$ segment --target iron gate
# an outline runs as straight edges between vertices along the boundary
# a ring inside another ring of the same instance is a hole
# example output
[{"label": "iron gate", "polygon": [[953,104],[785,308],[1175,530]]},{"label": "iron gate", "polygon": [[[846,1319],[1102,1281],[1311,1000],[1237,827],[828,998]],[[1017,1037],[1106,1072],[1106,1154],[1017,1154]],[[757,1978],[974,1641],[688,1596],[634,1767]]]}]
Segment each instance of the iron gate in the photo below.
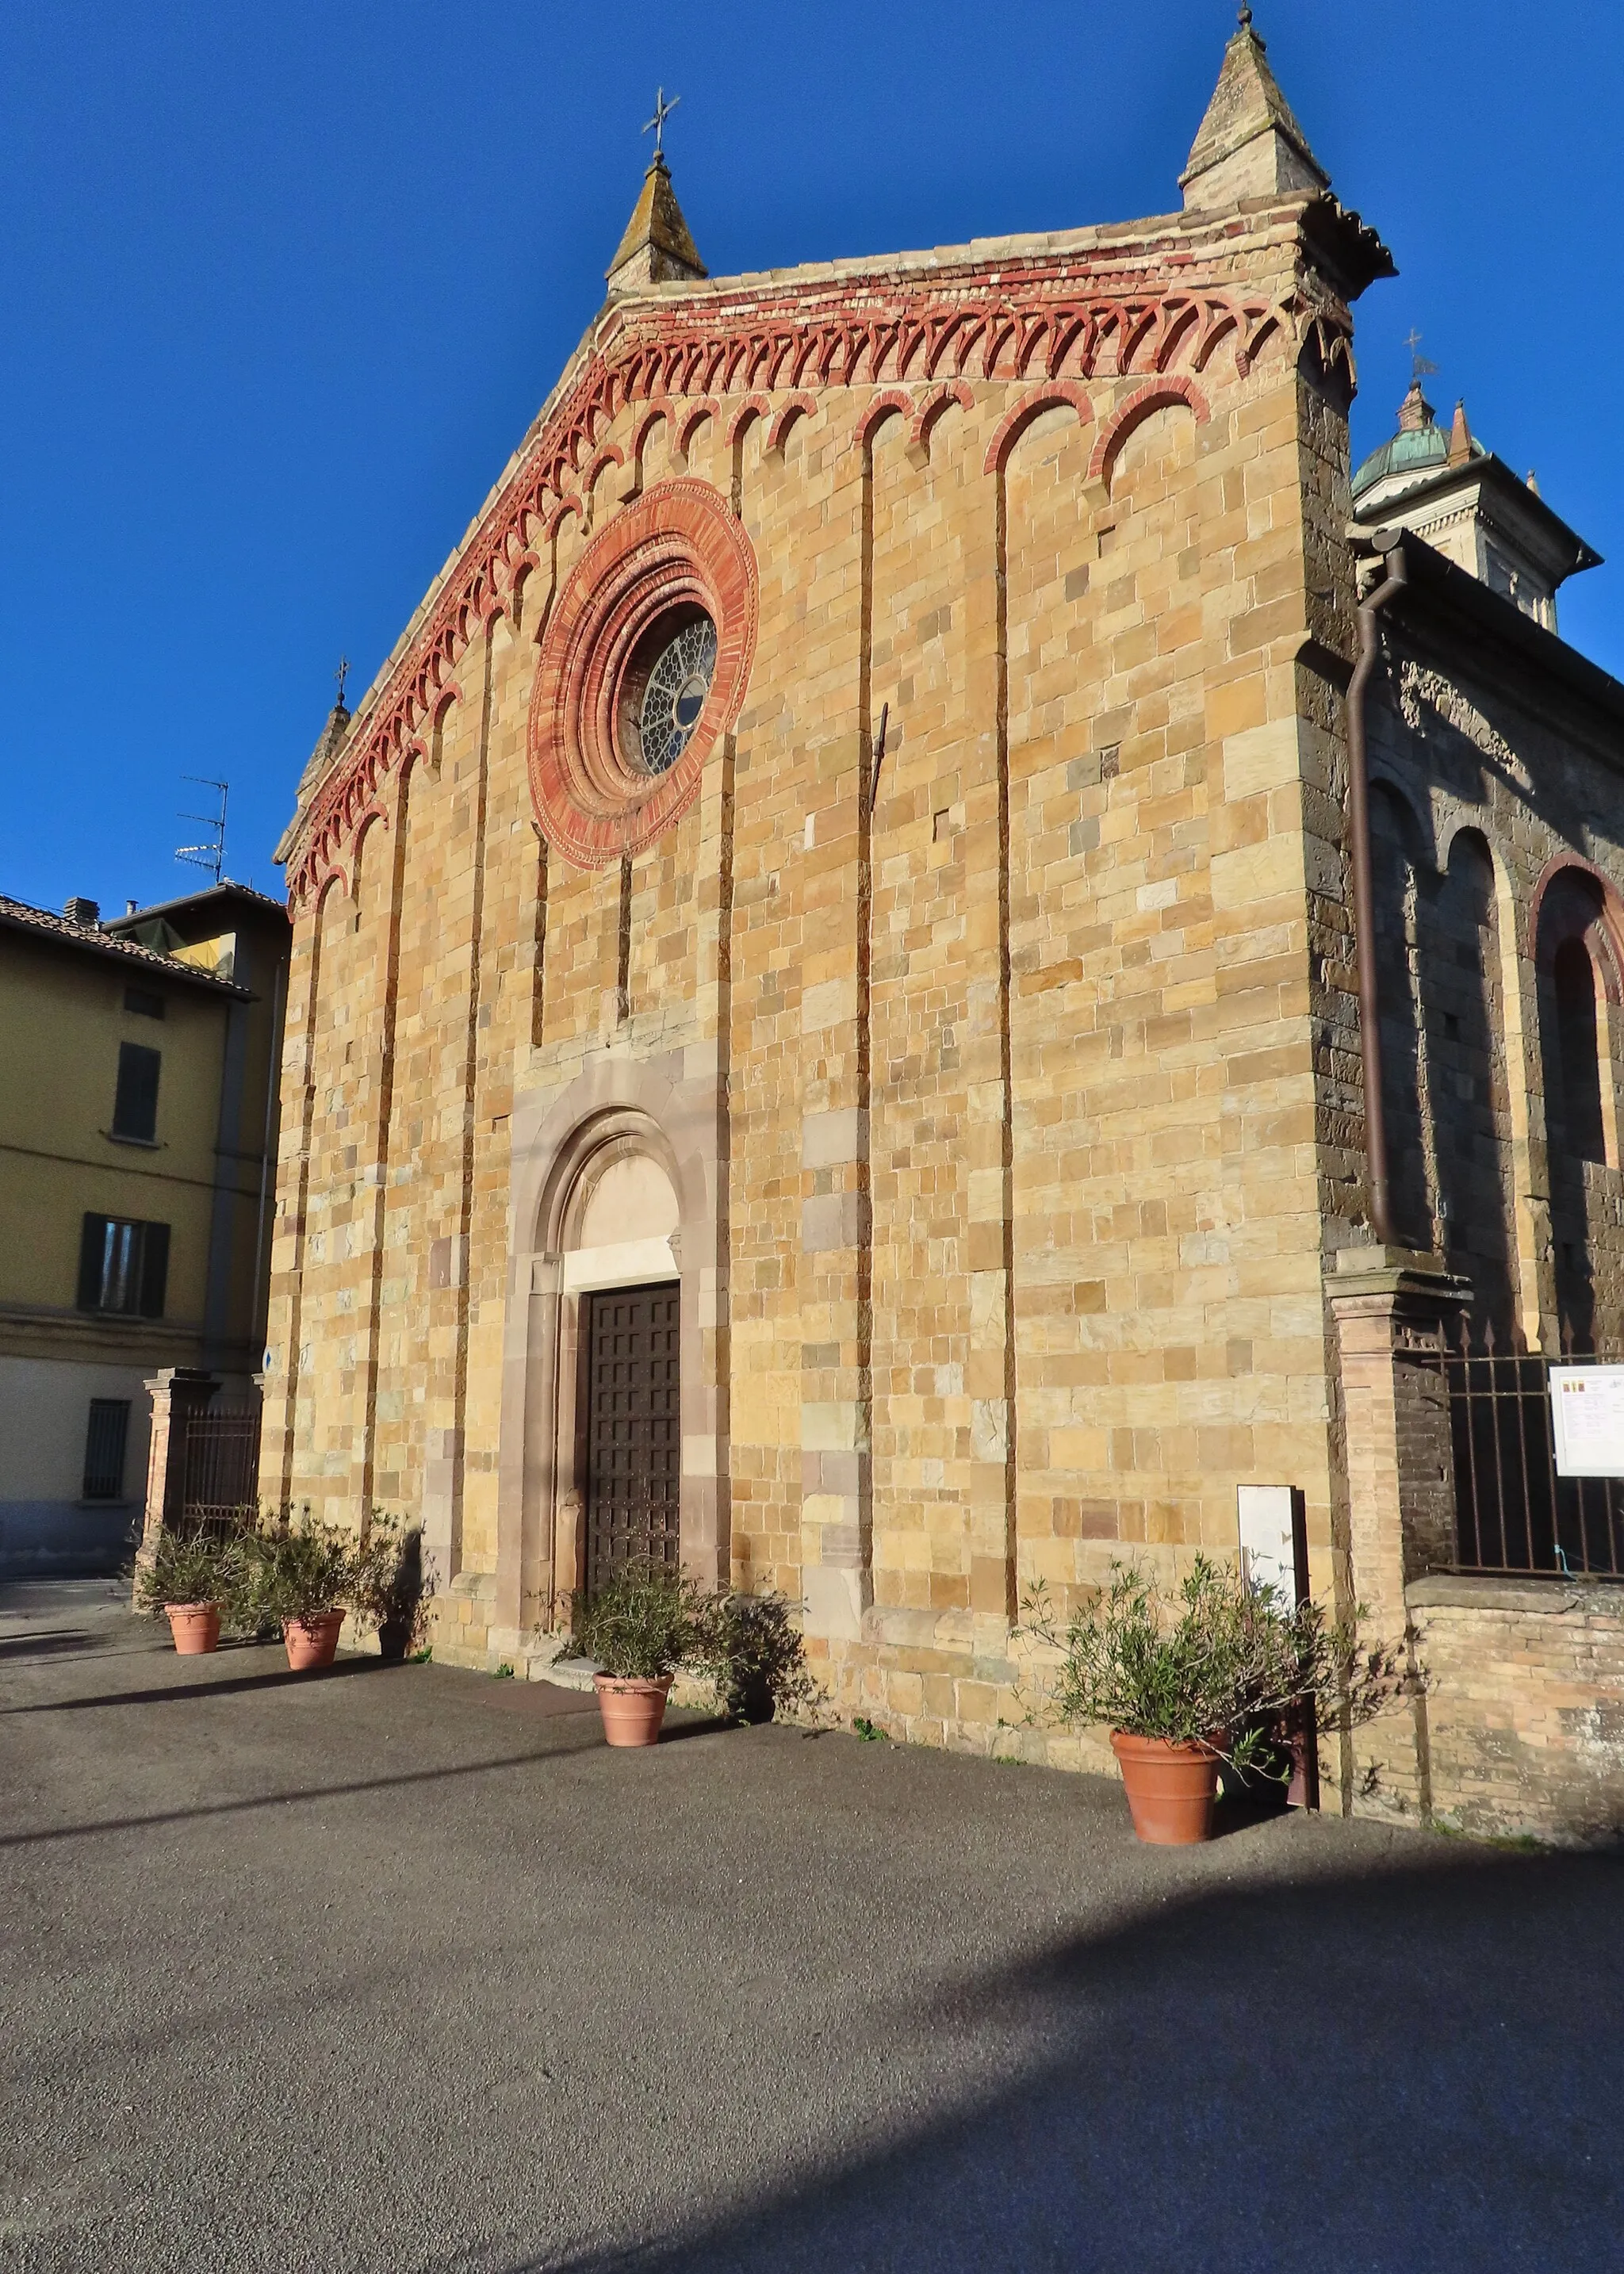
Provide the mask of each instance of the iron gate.
[{"label": "iron gate", "polygon": [[680,1461],[679,1288],[674,1284],[597,1292],[586,1296],[587,1455],[585,1587],[589,1594],[616,1569],[633,1562],[676,1567],[680,1560]]},{"label": "iron gate", "polygon": [[[1475,1351],[1463,1319],[1455,1347],[1446,1342],[1443,1359],[1450,1401],[1459,1570],[1469,1572],[1624,1577],[1624,1482],[1609,1479],[1561,1477],[1556,1472],[1550,1411],[1550,1362],[1543,1354],[1498,1346],[1492,1325]],[[1613,1363],[1594,1353],[1568,1353],[1561,1364]]]},{"label": "iron gate", "polygon": [[257,1402],[250,1406],[216,1406],[189,1418],[185,1429],[183,1519],[189,1528],[233,1529],[257,1510],[261,1410]]}]

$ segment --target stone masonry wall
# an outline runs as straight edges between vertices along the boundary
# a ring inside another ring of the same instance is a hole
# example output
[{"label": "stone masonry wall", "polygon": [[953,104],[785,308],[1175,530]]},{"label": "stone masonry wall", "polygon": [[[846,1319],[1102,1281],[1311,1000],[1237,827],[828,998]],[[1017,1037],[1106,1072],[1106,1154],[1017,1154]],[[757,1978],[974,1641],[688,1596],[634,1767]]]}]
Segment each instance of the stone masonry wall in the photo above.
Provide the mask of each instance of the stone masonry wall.
[{"label": "stone masonry wall", "polygon": [[[1389,666],[1372,688],[1370,727],[1386,958],[1384,1024],[1391,1110],[1400,1133],[1408,1236],[1433,1247],[1474,1284],[1474,1321],[1521,1330],[1531,1348],[1559,1349],[1559,1313],[1605,1350],[1624,1339],[1624,1172],[1615,1128],[1620,1061],[1618,907],[1624,883],[1620,732],[1578,700],[1536,700],[1453,639],[1398,609],[1389,620]],[[1604,1118],[1609,1131],[1605,1160],[1575,1158],[1553,1090],[1550,958],[1560,938],[1586,932],[1598,974]]]},{"label": "stone masonry wall", "polygon": [[1430,1677],[1425,1705],[1434,1819],[1479,1835],[1531,1835],[1567,1844],[1616,1841],[1624,1827],[1624,1612],[1616,1589],[1601,1585],[1444,1578],[1418,1582],[1409,1592],[1421,1657]]},{"label": "stone masonry wall", "polygon": [[[815,1653],[838,1700],[922,1740],[1032,1749],[1012,1681],[1011,1616],[1038,1579],[1063,1605],[1127,1548],[1163,1560],[1232,1545],[1238,1482],[1303,1485],[1318,1579],[1326,1581],[1338,1486],[1321,1285],[1326,1181],[1341,1188],[1350,1128],[1325,1013],[1347,990],[1312,947],[1341,910],[1336,706],[1300,659],[1310,635],[1345,643],[1345,406],[1299,363],[1283,325],[1240,357],[1220,337],[1193,373],[1170,343],[1159,392],[1107,343],[1083,388],[1002,370],[940,388],[886,373],[761,401],[627,403],[597,433],[585,493],[436,681],[431,727],[378,792],[379,813],[297,920],[265,1448],[287,1497],[351,1522],[367,1500],[422,1521],[457,1650],[481,1654],[509,1581],[519,1633],[557,1615],[549,1592],[501,1570],[514,1498],[539,1523],[549,1417],[535,1411],[546,1306],[525,1293],[537,1227],[512,1212],[546,1168],[512,1144],[616,1072],[670,1065],[726,1097],[717,1256],[695,1359],[721,1386],[718,1433],[684,1449],[724,1480],[723,1572],[805,1600]],[[757,652],[743,712],[683,820],[631,862],[584,871],[537,846],[524,760],[536,637],[592,531],[674,473],[706,482],[740,515],[759,576]],[[1298,258],[1295,218],[1263,215],[1202,245],[1208,269],[1271,305],[1290,296]],[[887,737],[872,799],[869,760],[883,713]],[[668,292],[679,318],[706,294]]]}]

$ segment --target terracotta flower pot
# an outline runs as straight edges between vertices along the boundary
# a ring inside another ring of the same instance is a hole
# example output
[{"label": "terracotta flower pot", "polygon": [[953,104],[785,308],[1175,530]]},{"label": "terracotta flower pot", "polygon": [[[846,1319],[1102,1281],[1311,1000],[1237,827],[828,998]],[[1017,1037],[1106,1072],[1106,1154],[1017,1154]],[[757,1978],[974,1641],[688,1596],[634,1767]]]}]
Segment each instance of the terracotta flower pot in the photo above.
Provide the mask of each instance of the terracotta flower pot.
[{"label": "terracotta flower pot", "polygon": [[1120,1766],[1136,1834],[1142,1842],[1169,1845],[1197,1844],[1211,1839],[1219,1769],[1218,1757],[1195,1742],[1182,1743],[1112,1732],[1111,1743]]},{"label": "terracotta flower pot", "polygon": [[333,1664],[344,1615],[342,1610],[329,1610],[303,1620],[287,1620],[283,1626],[284,1641],[290,1668],[295,1672]]},{"label": "terracotta flower pot", "polygon": [[221,1608],[215,1603],[194,1603],[187,1604],[166,1604],[164,1608],[171,1630],[175,1649],[178,1654],[202,1654],[214,1652],[217,1647],[221,1626]]},{"label": "terracotta flower pot", "polygon": [[657,1743],[672,1680],[669,1675],[659,1681],[621,1679],[601,1674],[593,1677],[607,1742],[612,1747],[651,1746]]}]

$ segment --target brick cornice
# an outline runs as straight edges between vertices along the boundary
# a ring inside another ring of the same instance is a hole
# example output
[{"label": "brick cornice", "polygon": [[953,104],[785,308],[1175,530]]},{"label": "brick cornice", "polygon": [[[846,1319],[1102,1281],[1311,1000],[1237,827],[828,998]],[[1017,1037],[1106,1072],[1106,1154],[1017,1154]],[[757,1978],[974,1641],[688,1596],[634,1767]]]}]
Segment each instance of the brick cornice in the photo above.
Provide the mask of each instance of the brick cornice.
[{"label": "brick cornice", "polygon": [[909,410],[932,407],[923,391],[948,388],[960,401],[970,382],[1070,383],[1094,377],[1204,371],[1226,353],[1243,377],[1268,335],[1280,331],[1294,354],[1312,343],[1322,364],[1351,365],[1349,313],[1301,260],[1297,215],[1288,209],[1227,232],[1169,223],[1148,235],[1099,233],[1052,248],[973,250],[934,266],[907,261],[668,290],[613,306],[600,320],[518,453],[290,835],[289,902],[304,905],[336,868],[383,782],[419,742],[423,721],[445,700],[456,663],[540,564],[540,545],[567,510],[590,518],[592,478],[606,464],[625,463],[607,430],[631,406],[665,403],[676,416],[680,448],[701,401],[736,419],[759,414],[781,440],[787,410],[825,391],[858,388],[918,388]]}]

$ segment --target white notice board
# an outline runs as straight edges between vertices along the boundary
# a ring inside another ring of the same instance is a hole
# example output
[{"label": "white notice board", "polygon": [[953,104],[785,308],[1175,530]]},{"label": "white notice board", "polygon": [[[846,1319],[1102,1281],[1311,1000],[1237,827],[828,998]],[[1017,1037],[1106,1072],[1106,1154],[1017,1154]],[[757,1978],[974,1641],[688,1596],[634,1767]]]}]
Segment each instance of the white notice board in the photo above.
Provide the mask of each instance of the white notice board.
[{"label": "white notice board", "polygon": [[1552,1366],[1549,1373],[1555,1467],[1561,1476],[1624,1478],[1624,1366]]},{"label": "white notice board", "polygon": [[1243,1575],[1250,1588],[1271,1585],[1280,1590],[1288,1608],[1295,1605],[1301,1592],[1296,1561],[1295,1494],[1291,1487],[1243,1486],[1237,1487],[1237,1514]]}]

